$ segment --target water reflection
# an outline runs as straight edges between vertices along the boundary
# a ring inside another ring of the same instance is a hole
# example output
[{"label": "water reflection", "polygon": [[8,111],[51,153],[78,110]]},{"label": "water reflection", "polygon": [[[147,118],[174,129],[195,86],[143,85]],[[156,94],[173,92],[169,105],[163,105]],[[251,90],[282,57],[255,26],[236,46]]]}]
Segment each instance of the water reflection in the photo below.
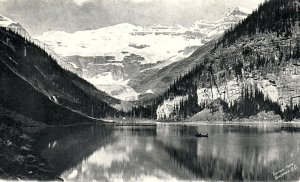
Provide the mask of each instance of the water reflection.
[{"label": "water reflection", "polygon": [[35,137],[38,142],[35,147],[37,151],[47,158],[53,167],[55,175],[59,176],[65,171],[72,168],[83,161],[101,146],[113,141],[114,139],[109,137],[112,135],[112,128],[104,126],[77,126],[75,127],[61,127],[49,128],[41,132]]},{"label": "water reflection", "polygon": [[[170,126],[120,126],[114,127],[92,126],[57,130],[47,131],[48,135],[41,136],[37,147],[53,166],[57,175],[61,176],[66,181],[158,181],[197,180],[222,180],[229,181],[252,180],[258,181],[275,180],[273,173],[283,168],[287,165],[293,163],[300,167],[300,158],[299,154],[300,146],[300,131],[298,127],[289,125],[261,126],[178,126]],[[298,168],[279,179],[281,180],[299,180],[300,172]],[[209,133],[209,138],[194,138],[196,132]]]}]

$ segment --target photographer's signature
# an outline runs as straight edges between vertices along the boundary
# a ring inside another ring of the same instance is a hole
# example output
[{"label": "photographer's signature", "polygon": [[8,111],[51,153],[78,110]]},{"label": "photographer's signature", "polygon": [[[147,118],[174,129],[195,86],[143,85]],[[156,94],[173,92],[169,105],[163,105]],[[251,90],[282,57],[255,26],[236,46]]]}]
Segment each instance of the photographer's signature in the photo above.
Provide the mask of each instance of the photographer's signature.
[{"label": "photographer's signature", "polygon": [[282,177],[295,170],[298,169],[297,165],[296,165],[293,163],[290,164],[285,166],[285,168],[283,168],[276,172],[273,172],[273,177],[274,175],[275,180],[280,179]]}]

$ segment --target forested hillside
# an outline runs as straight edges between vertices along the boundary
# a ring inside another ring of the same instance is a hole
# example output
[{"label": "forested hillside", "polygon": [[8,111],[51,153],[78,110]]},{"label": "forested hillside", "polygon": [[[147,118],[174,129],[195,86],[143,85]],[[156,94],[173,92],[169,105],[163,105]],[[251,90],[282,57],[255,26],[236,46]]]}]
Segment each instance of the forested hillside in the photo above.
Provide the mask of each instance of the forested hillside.
[{"label": "forested hillside", "polygon": [[223,37],[219,39],[208,53],[200,54],[196,51],[192,56],[196,57],[195,61],[200,60],[198,64],[188,74],[182,75],[178,75],[178,77],[163,96],[153,100],[144,102],[144,108],[135,108],[135,112],[129,114],[137,116],[151,117],[161,119],[172,119],[179,120],[188,118],[201,111],[212,102],[217,99],[223,100],[222,104],[225,112],[224,120],[230,120],[236,118],[246,118],[257,114],[263,111],[270,111],[281,116],[281,118],[290,121],[299,118],[300,89],[300,72],[299,68],[300,64],[300,41],[299,37],[300,3],[298,0],[270,0],[263,4],[247,18],[225,33]]},{"label": "forested hillside", "polygon": [[116,115],[118,111],[110,106],[119,103],[119,101],[110,97],[76,75],[63,69],[57,64],[55,60],[44,51],[29,40],[15,33],[7,28],[0,28],[0,102],[2,107],[21,114],[27,117],[50,124],[60,124],[86,122],[88,117],[95,118],[99,118]]}]

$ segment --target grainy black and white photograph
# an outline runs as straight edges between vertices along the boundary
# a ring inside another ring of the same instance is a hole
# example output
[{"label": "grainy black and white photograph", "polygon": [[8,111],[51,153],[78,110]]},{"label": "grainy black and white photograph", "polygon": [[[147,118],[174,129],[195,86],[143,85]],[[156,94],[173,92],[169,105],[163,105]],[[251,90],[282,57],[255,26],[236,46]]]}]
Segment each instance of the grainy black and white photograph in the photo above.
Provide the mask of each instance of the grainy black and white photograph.
[{"label": "grainy black and white photograph", "polygon": [[95,182],[143,182],[264,181],[300,181],[300,0],[0,0],[0,182],[16,181]]}]

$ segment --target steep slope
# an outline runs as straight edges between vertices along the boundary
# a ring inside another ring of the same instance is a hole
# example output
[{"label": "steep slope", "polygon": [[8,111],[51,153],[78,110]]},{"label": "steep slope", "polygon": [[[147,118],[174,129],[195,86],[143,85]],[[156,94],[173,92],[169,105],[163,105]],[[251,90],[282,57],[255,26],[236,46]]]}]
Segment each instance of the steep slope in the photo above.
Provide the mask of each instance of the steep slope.
[{"label": "steep slope", "polygon": [[[207,42],[220,36],[228,29],[244,18],[246,18],[249,11],[241,8],[237,8],[228,13],[225,17],[217,21],[203,21],[195,22],[191,27],[187,28],[178,25],[172,26],[154,25],[146,27],[137,26],[126,23],[94,30],[81,31],[73,33],[69,33],[58,31],[47,32],[36,38],[42,42],[49,45],[57,54],[61,55],[66,62],[72,64],[66,67],[66,68],[86,79],[97,87],[113,96],[123,100],[136,100],[146,96],[156,95],[161,93],[161,88],[157,89],[151,85],[145,85],[141,86],[141,83],[148,82],[148,77],[153,77],[159,71],[189,56],[200,46]],[[154,82],[158,82],[166,87],[167,83],[155,79]]]},{"label": "steep slope", "polygon": [[45,52],[40,48],[23,37],[17,34],[14,29],[0,27],[0,34],[0,102],[2,107],[18,113],[32,119],[54,125],[61,124],[83,123],[89,121],[89,118],[100,118],[109,115],[114,115],[117,111],[109,105],[111,104],[118,104],[119,101],[110,97],[104,93],[99,91],[93,86],[72,73],[63,69]]},{"label": "steep slope", "polygon": [[[60,180],[53,171],[52,165],[46,159],[36,151],[35,144],[40,138],[35,139],[31,137],[33,133],[42,129],[47,126],[70,125],[88,123],[100,123],[99,118],[111,115],[115,115],[118,111],[111,107],[110,104],[114,105],[120,102],[99,91],[93,86],[76,75],[61,68],[52,57],[42,49],[36,43],[22,27],[22,26],[6,18],[1,17],[0,26],[0,147],[0,178],[3,180],[42,180],[58,181]],[[109,134],[109,130],[102,133]],[[52,128],[57,131],[57,126]]]},{"label": "steep slope", "polygon": [[9,29],[10,30],[12,30],[18,34],[24,37],[25,37],[29,38],[30,36],[26,30],[18,23],[4,16],[0,15],[0,27],[5,27]]},{"label": "steep slope", "polygon": [[189,59],[194,59],[196,65],[189,73],[179,76],[164,95],[154,100],[150,101],[153,104],[146,106],[154,111],[157,106],[156,113],[151,115],[163,119],[163,118],[184,119],[190,117],[202,110],[216,99],[221,99],[227,104],[229,117],[224,119],[244,118],[252,116],[264,111],[272,111],[286,120],[291,120],[299,118],[300,88],[299,62],[300,54],[299,25],[300,15],[299,10],[300,4],[298,0],[270,0],[261,6],[248,17],[233,29],[228,31],[214,46],[212,42],[208,51],[197,50]]}]

